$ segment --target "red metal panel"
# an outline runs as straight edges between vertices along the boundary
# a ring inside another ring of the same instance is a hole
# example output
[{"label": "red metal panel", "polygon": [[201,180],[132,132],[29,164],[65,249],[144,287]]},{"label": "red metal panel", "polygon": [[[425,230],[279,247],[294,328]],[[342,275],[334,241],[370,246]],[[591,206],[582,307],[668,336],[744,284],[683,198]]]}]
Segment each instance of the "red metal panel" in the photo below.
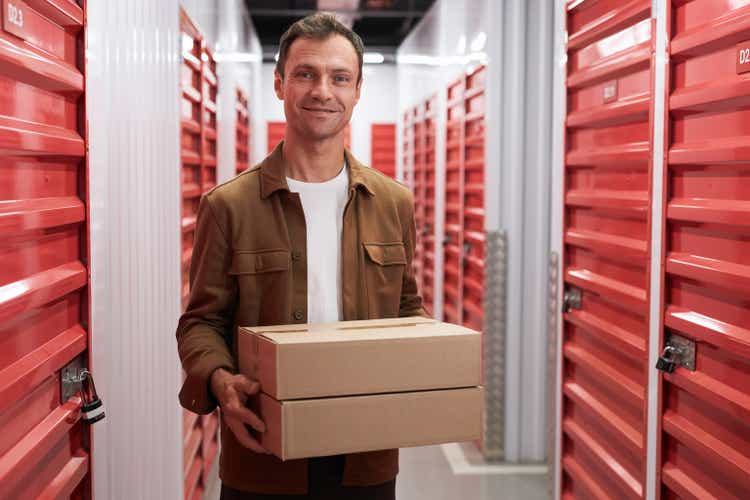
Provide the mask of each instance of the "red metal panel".
[{"label": "red metal panel", "polygon": [[202,100],[203,108],[202,113],[203,117],[202,134],[202,165],[201,188],[203,193],[210,191],[217,183],[217,101],[218,87],[216,73],[216,64],[211,51],[203,40],[202,45],[202,54],[201,58],[202,66]]},{"label": "red metal panel", "polygon": [[240,173],[248,168],[250,159],[249,153],[250,141],[250,118],[248,100],[243,91],[238,88],[236,92],[237,101],[236,108],[236,173]]},{"label": "red metal panel", "polygon": [[562,428],[562,481],[561,496],[565,498],[644,498],[645,468],[648,315],[650,159],[651,155],[652,21],[649,17],[651,1],[600,0],[569,3],[567,9],[568,50],[564,220],[564,280],[566,288],[579,288],[582,294],[581,308],[563,313]]},{"label": "red metal panel", "polygon": [[3,28],[0,32],[0,213],[0,255],[4,256],[0,272],[0,451],[0,498],[72,497],[78,499],[90,494],[89,455],[90,429],[80,421],[80,398],[60,401],[60,370],[76,357],[87,355],[89,314],[87,277],[88,237],[86,200],[88,187],[84,95],[84,9],[70,2],[1,1]]},{"label": "red metal panel", "polygon": [[463,291],[464,199],[465,137],[466,129],[464,96],[466,88],[466,76],[464,75],[448,86],[447,93],[446,142],[445,224],[443,286],[443,320],[450,323],[461,324],[463,320]]},{"label": "red metal panel", "polygon": [[412,180],[412,188],[414,196],[414,214],[417,237],[414,253],[414,261],[415,275],[418,288],[421,290],[423,286],[424,253],[422,233],[424,229],[425,176],[425,133],[424,108],[421,104],[412,109],[412,122],[414,138],[412,153],[412,165],[413,169]]},{"label": "red metal panel", "polygon": [[435,143],[435,113],[437,96],[432,96],[424,103],[424,119],[423,192],[423,224],[421,232],[423,253],[422,264],[422,286],[421,291],[425,309],[431,314],[434,298],[435,238],[435,201],[436,197],[435,184],[435,160],[436,156]]},{"label": "red metal panel", "polygon": [[464,97],[465,123],[464,130],[463,200],[463,247],[462,320],[464,325],[481,332],[484,325],[484,282],[485,260],[485,205],[484,192],[485,152],[484,148],[485,134],[485,113],[484,98],[486,67],[481,65],[466,76],[466,91]]},{"label": "red metal panel", "polygon": [[268,122],[267,129],[267,147],[269,154],[284,137],[285,136],[286,122]]},{"label": "red metal panel", "polygon": [[668,112],[665,231],[663,274],[664,292],[663,335],[676,335],[696,341],[696,371],[678,367],[673,374],[662,376],[658,485],[660,498],[750,498],[750,331],[747,327],[750,317],[750,192],[748,188],[750,153],[747,144],[750,101],[747,97],[750,76],[738,70],[740,50],[750,38],[750,1],[672,2],[670,29],[670,69],[668,75]]},{"label": "red metal panel", "polygon": [[392,123],[371,124],[371,166],[394,179],[396,175],[396,160],[395,156],[396,148],[396,125]]}]

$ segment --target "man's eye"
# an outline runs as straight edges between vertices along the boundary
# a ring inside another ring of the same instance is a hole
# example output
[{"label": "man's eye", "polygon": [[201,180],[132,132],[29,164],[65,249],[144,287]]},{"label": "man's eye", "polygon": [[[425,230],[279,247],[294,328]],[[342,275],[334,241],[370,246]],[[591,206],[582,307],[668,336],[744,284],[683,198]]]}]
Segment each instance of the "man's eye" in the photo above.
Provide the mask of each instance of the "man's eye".
[{"label": "man's eye", "polygon": [[349,77],[347,76],[342,75],[338,75],[335,77],[335,81],[344,83],[349,81]]},{"label": "man's eye", "polygon": [[310,72],[305,71],[298,73],[298,76],[305,79],[311,79],[313,76],[314,75]]}]

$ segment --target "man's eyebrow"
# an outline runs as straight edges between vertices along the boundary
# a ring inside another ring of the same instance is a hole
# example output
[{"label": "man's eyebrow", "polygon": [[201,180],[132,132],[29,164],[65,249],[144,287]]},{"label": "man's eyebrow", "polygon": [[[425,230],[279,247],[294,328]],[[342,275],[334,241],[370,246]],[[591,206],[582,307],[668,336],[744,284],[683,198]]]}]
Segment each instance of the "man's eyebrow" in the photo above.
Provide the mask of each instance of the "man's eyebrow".
[{"label": "man's eyebrow", "polygon": [[293,71],[302,70],[316,70],[318,69],[314,66],[309,64],[299,64],[293,67]]}]

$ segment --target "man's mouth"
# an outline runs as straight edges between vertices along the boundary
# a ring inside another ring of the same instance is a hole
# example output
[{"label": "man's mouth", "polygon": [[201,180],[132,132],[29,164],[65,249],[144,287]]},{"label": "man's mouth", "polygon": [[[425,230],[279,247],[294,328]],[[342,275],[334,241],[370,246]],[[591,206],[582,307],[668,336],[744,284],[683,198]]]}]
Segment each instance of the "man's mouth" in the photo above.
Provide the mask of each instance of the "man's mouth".
[{"label": "man's mouth", "polygon": [[331,109],[326,108],[308,107],[304,107],[303,105],[303,109],[307,111],[316,112],[334,113],[338,111]]}]

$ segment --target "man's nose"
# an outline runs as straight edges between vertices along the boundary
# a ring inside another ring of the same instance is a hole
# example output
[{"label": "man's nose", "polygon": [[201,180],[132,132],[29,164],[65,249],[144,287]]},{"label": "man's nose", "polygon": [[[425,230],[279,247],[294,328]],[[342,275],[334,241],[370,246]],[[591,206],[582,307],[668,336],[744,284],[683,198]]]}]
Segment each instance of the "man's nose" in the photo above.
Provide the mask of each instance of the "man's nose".
[{"label": "man's nose", "polygon": [[328,78],[324,76],[316,80],[315,84],[312,89],[312,97],[318,100],[323,101],[329,101],[332,97],[331,87],[331,83]]}]

